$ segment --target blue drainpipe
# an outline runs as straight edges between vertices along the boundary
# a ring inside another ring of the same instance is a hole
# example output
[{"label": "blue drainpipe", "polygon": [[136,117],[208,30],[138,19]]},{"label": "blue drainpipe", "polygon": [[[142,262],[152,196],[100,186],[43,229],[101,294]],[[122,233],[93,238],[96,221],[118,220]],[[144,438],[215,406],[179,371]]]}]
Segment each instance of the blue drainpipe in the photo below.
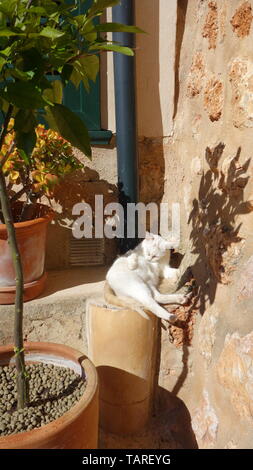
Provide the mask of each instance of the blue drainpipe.
[{"label": "blue drainpipe", "polygon": [[[138,165],[137,142],[136,117],[135,92],[135,62],[134,57],[125,56],[119,53],[114,53],[114,70],[115,92],[116,127],[118,174],[119,201],[124,207],[125,216],[124,231],[125,235],[124,239],[119,239],[119,247],[121,254],[134,247],[138,242],[138,238],[131,239],[127,239],[126,234],[127,227],[126,220],[126,207],[128,202],[134,203],[138,203]],[[134,0],[123,0],[121,4],[112,8],[112,14],[113,22],[121,23],[129,25],[134,25]],[[135,45],[135,35],[126,33],[113,33],[113,40],[118,42],[122,45],[133,48]]]}]

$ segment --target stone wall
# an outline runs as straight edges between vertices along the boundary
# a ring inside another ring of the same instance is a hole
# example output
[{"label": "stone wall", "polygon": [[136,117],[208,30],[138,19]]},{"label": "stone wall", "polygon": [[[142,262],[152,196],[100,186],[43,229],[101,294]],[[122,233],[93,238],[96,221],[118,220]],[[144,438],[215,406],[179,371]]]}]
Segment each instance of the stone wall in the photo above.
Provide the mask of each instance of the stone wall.
[{"label": "stone wall", "polygon": [[164,202],[181,202],[182,239],[180,252],[184,255],[181,266],[183,273],[189,264],[197,284],[197,292],[190,308],[194,315],[192,340],[177,341],[172,329],[162,330],[160,386],[183,399],[192,416],[192,426],[200,448],[252,448],[253,392],[252,368],[253,364],[253,313],[252,309],[253,285],[253,174],[252,144],[253,140],[253,24],[253,2],[236,0],[183,0],[178,2],[177,42],[175,84],[174,133],[164,154]]}]

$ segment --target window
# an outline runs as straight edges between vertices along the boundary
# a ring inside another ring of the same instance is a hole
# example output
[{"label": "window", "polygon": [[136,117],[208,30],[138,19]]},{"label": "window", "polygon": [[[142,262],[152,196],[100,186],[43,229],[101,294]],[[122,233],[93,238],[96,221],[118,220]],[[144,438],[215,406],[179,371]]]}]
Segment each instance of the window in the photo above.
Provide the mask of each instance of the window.
[{"label": "window", "polygon": [[[92,145],[93,144],[101,145],[109,143],[113,133],[110,131],[101,129],[100,102],[100,77],[99,73],[96,82],[90,82],[90,92],[86,91],[82,83],[77,90],[71,82],[64,88],[63,104],[70,108],[74,112],[78,114],[80,118],[84,121],[89,131]],[[83,5],[79,5],[77,14],[82,14],[88,9],[91,3],[91,0],[87,0]]]}]

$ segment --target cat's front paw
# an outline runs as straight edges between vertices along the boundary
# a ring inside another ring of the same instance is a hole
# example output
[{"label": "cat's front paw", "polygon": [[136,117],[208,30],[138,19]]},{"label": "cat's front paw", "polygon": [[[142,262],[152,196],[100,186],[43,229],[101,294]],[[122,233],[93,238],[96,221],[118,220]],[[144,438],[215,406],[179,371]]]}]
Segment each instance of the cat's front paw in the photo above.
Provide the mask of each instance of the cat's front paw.
[{"label": "cat's front paw", "polygon": [[163,319],[168,321],[172,324],[174,324],[177,320],[177,316],[174,314],[168,313],[165,317],[165,315],[162,317]]},{"label": "cat's front paw", "polygon": [[169,322],[173,324],[177,321],[177,316],[174,314],[170,314],[169,318],[168,319]]},{"label": "cat's front paw", "polygon": [[187,293],[189,294],[184,294],[180,295],[179,303],[182,305],[184,305],[188,304],[192,296],[192,293]]}]

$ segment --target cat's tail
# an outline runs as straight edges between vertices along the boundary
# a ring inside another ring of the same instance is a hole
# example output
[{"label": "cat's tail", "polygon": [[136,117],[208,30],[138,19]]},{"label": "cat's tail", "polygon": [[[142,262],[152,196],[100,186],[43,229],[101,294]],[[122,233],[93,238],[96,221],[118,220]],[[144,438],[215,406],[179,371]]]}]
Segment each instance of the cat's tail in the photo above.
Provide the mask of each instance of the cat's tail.
[{"label": "cat's tail", "polygon": [[136,311],[142,316],[146,319],[150,319],[149,318],[142,305],[135,302],[137,301],[129,297],[125,297],[121,296],[123,297],[118,297],[119,302],[120,300],[121,306],[122,307],[128,307]]},{"label": "cat's tail", "polygon": [[115,297],[115,295],[113,291],[109,285],[108,280],[105,284],[104,291],[104,297],[108,306],[118,307],[125,308],[127,307],[132,309],[136,311],[142,316],[146,319],[150,319],[148,315],[145,311],[142,305],[138,303],[137,302],[136,300],[130,297],[124,296],[119,296]]}]

